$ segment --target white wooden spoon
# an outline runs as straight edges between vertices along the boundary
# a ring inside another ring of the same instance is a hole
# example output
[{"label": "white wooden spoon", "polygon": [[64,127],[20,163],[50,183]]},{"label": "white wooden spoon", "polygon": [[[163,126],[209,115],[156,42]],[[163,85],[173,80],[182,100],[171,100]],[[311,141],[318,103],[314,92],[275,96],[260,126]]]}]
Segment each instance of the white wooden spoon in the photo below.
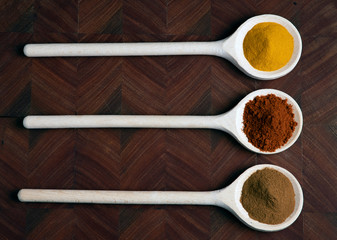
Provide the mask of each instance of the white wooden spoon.
[{"label": "white wooden spoon", "polygon": [[[303,123],[302,111],[294,99],[287,94],[281,91],[273,89],[263,89],[254,91],[245,97],[229,112],[213,116],[198,116],[170,115],[172,116],[164,115],[56,115],[28,116],[24,118],[23,123],[24,127],[31,129],[58,128],[196,128],[215,129],[224,131],[230,134],[240,142],[245,147],[253,152],[265,154],[272,154],[281,152],[289,148],[298,138],[301,132]],[[251,144],[243,131],[243,114],[246,103],[258,96],[273,94],[283,99],[287,99],[289,104],[293,106],[294,118],[297,123],[293,136],[289,139],[287,143],[273,152],[268,152],[262,151]]]},{"label": "white wooden spoon", "polygon": [[[302,43],[300,35],[296,28],[291,22],[284,18],[276,15],[267,14],[253,17],[249,19],[240,26],[235,33],[223,40],[208,42],[168,42],[134,43],[55,43],[33,44],[27,44],[24,48],[24,54],[29,57],[54,57],[99,56],[141,56],[150,55],[154,56],[163,55],[212,55],[225,58],[230,61],[250,77],[263,80],[269,80],[281,77],[289,73],[296,65],[300,57],[302,49]],[[274,22],[284,26],[294,38],[294,49],[293,54],[289,62],[283,67],[275,71],[261,71],[256,69],[251,66],[245,57],[243,51],[243,41],[248,31],[257,24],[263,22]]]},{"label": "white wooden spoon", "polygon": [[[190,191],[121,191],[99,190],[67,190],[45,189],[21,189],[18,194],[19,200],[23,202],[39,202],[62,203],[85,203],[108,204],[145,204],[200,205],[212,205],[221,207],[230,211],[244,223],[251,228],[262,231],[278,231],[288,227],[295,221],[300,214],[303,206],[303,196],[302,189],[296,178],[289,172],[285,169],[274,165],[266,164],[259,164],[248,169],[243,173],[231,184],[227,187],[219,190],[198,192]],[[243,207],[240,201],[243,185],[246,180],[255,172],[266,167],[275,169],[288,177],[293,186],[295,197],[295,207],[293,212],[283,223],[274,225],[259,222],[249,217],[248,213]]]}]

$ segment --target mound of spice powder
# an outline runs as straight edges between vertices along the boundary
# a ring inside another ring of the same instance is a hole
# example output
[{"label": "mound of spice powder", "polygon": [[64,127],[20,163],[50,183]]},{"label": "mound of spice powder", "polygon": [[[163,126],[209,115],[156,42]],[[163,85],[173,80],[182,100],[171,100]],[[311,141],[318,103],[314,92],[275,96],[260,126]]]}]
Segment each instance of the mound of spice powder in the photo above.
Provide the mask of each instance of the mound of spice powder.
[{"label": "mound of spice powder", "polygon": [[295,195],[293,187],[289,179],[284,175],[278,171],[270,168],[265,168],[254,173],[246,180],[243,186],[241,198],[240,200],[243,206],[246,210],[251,218],[263,223],[270,224],[280,224],[286,220],[294,210],[295,204]]},{"label": "mound of spice powder", "polygon": [[250,143],[262,151],[273,152],[285,144],[291,137],[297,125],[296,121],[294,119],[294,115],[291,104],[286,103],[288,102],[273,94],[269,94],[264,96],[257,96],[246,104],[243,116],[243,122],[244,126],[243,131],[246,135]]},{"label": "mound of spice powder", "polygon": [[279,24],[271,22],[263,22],[255,25],[247,34],[244,39],[243,46],[244,54],[246,58],[253,67],[259,70],[264,71],[274,71],[286,65],[291,58],[293,53],[294,45],[294,41],[292,36],[285,27]]}]

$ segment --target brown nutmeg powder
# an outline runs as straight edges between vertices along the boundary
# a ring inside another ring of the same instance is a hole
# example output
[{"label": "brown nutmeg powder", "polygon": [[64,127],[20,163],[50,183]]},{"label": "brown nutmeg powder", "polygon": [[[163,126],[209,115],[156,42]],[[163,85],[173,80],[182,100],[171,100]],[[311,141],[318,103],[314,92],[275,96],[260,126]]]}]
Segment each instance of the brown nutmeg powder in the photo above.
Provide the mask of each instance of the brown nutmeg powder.
[{"label": "brown nutmeg powder", "polygon": [[244,126],[243,131],[246,135],[249,142],[262,151],[274,152],[277,149],[284,145],[291,137],[297,125],[296,121],[294,119],[294,115],[291,104],[286,103],[288,102],[273,94],[269,94],[264,96],[257,96],[246,104],[243,116],[243,122]]},{"label": "brown nutmeg powder", "polygon": [[289,179],[283,174],[276,170],[269,168],[265,168],[254,173],[246,180],[243,186],[241,198],[240,200],[243,206],[246,210],[251,218],[263,223],[270,224],[280,224],[286,220],[294,210],[295,204],[295,195],[293,187]]}]

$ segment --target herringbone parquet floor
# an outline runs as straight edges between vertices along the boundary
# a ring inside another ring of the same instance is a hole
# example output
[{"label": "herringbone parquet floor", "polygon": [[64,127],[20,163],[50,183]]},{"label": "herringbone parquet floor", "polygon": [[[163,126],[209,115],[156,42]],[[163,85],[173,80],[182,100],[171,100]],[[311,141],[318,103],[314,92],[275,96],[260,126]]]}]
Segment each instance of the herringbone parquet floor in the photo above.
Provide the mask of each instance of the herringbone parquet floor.
[{"label": "herringbone parquet floor", "polygon": [[[161,0],[157,1],[107,0],[28,0],[12,1],[0,0],[0,239],[241,239],[335,239],[337,232],[337,79],[337,3],[332,0],[265,1],[199,0],[195,1]],[[251,230],[225,210],[209,206],[148,206],[45,204],[20,203],[15,195],[20,188],[42,188],[140,190],[211,190],[226,186],[247,168],[259,163],[272,163],[287,169],[294,174],[302,185],[305,201],[303,211],[298,220],[286,230],[275,233],[262,233]],[[289,19],[301,32],[303,43],[303,52],[298,66],[287,76],[271,81],[260,81],[249,78],[224,59],[210,56],[114,57],[52,58],[28,58],[23,55],[22,48],[25,43],[72,42],[115,42],[204,41],[221,39],[229,35],[247,18],[264,13],[273,13]],[[182,114],[201,115],[216,114],[228,111],[245,95],[259,88],[272,88],[282,90],[297,100],[303,110],[304,126],[300,139],[287,151],[274,155],[258,155],[246,150],[229,135],[215,130],[171,129],[83,129],[27,130],[22,127],[22,117],[33,114]]]}]

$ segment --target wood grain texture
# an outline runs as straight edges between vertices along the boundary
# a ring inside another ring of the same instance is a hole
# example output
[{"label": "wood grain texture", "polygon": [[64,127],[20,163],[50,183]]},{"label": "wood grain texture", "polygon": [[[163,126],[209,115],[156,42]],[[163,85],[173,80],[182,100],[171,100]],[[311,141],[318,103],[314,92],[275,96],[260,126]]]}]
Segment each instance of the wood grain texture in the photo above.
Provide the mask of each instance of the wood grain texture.
[{"label": "wood grain texture", "polygon": [[81,1],[77,0],[78,14],[78,33],[99,33],[122,34],[122,26],[123,22],[122,18],[123,6],[123,1],[119,0],[115,1],[105,0],[101,1],[89,0]]},{"label": "wood grain texture", "polygon": [[77,0],[57,0],[59,1],[51,0],[35,0],[35,10],[36,18],[34,22],[34,32],[44,32],[67,33],[78,33],[78,4]]},{"label": "wood grain texture", "polygon": [[35,16],[35,12],[34,0],[15,0],[13,1],[1,1],[1,9],[0,7],[1,15],[1,21],[0,32],[14,32],[25,33],[33,31],[33,27]]},{"label": "wood grain texture", "polygon": [[[10,1],[0,0],[0,234],[1,239],[213,239],[334,239],[337,232],[336,186],[337,182],[337,85],[336,4],[334,0],[268,1],[224,1],[220,0],[192,1],[71,0],[34,0]],[[153,206],[46,204],[24,204],[17,201],[16,194],[20,188],[108,189],[115,190],[211,190],[227,186],[247,168],[260,163],[269,163],[281,166],[293,173],[302,185],[304,196],[303,212],[295,223],[285,230],[274,233],[261,233],[249,229],[225,209],[209,206]],[[290,20],[300,31],[303,43],[303,53],[298,65],[290,74],[274,81],[258,81],[248,77],[226,60],[211,56],[106,57],[64,58],[26,58],[21,50],[25,43],[78,42],[141,42],[206,41],[222,39],[234,32],[237,27],[250,17],[265,13],[278,14]],[[245,149],[227,133],[213,130],[185,129],[83,129],[27,130],[22,127],[22,117],[31,114],[189,114],[196,115],[219,114],[231,109],[248,93],[259,88],[275,88],[290,94],[301,106],[304,117],[304,128],[299,140],[288,150],[276,155],[257,155]]]}]

